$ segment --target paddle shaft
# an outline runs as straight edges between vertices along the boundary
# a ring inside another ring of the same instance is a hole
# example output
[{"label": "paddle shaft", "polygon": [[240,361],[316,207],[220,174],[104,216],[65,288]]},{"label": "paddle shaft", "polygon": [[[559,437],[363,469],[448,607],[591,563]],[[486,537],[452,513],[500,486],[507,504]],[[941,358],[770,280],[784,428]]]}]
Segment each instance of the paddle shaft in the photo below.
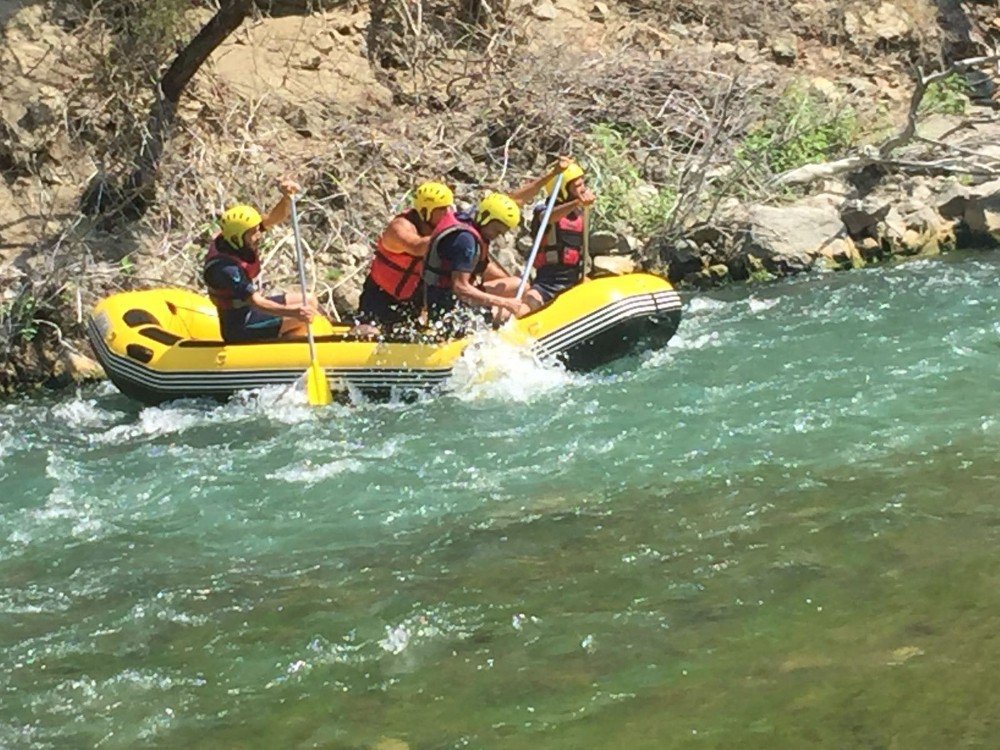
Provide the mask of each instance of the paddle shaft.
[{"label": "paddle shaft", "polygon": [[581,281],[586,279],[587,269],[590,254],[589,241],[590,221],[589,223],[590,210],[590,206],[585,206],[583,210],[583,231],[582,244],[583,256],[581,270]]},{"label": "paddle shaft", "polygon": [[556,178],[542,219],[530,254],[527,260],[515,297],[516,300],[520,301],[523,295],[528,279],[529,274],[533,266],[549,221],[555,202],[563,181],[563,175],[561,171]]},{"label": "paddle shaft", "polygon": [[[297,208],[297,196],[293,193],[290,197],[291,203],[291,212],[296,258],[300,283],[303,305],[308,305],[308,296],[302,247]],[[311,364],[317,361],[313,334],[311,328],[311,324],[307,322],[306,327]]]}]

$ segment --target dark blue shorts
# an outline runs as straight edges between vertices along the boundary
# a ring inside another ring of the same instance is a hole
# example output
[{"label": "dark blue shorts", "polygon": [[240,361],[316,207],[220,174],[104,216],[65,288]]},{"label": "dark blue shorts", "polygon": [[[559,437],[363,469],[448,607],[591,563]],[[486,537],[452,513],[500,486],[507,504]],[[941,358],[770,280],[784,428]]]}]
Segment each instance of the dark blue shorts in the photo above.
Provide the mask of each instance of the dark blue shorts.
[{"label": "dark blue shorts", "polygon": [[419,315],[423,299],[422,289],[418,289],[410,300],[400,301],[379,287],[369,276],[364,283],[359,301],[358,322],[391,327],[403,323],[411,322]]},{"label": "dark blue shorts", "polygon": [[551,284],[544,282],[540,282],[536,280],[532,283],[531,288],[539,294],[543,302],[547,303],[556,297],[561,292],[569,287],[563,285]]},{"label": "dark blue shorts", "polygon": [[[240,309],[222,311],[220,317],[221,332],[223,340],[228,343],[234,343],[252,341],[273,340],[279,337],[283,317],[262,312],[251,307],[238,308]],[[266,297],[270,300],[283,305],[287,303],[285,294],[280,294]]]},{"label": "dark blue shorts", "polygon": [[544,303],[548,303],[562,292],[580,283],[581,277],[579,267],[553,266],[545,266],[537,271],[531,286],[541,297]]}]

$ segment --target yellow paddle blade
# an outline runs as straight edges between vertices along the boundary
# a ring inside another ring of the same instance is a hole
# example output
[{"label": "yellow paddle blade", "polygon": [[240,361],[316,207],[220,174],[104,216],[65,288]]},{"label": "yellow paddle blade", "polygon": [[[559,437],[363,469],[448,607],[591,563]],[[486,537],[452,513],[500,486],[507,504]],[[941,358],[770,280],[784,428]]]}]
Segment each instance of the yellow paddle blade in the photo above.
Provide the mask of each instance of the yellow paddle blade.
[{"label": "yellow paddle blade", "polygon": [[306,374],[306,391],[309,404],[315,406],[323,406],[332,403],[332,395],[325,371],[319,365],[318,361],[313,361],[310,366]]}]

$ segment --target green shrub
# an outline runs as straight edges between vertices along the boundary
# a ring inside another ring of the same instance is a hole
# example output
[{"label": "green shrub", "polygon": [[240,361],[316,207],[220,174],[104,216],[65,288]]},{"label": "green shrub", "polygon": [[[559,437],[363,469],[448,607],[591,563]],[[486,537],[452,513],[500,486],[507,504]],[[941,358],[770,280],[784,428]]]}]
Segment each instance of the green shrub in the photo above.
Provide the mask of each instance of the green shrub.
[{"label": "green shrub", "polygon": [[653,185],[644,179],[642,171],[635,160],[633,144],[639,139],[630,138],[613,124],[601,123],[593,126],[586,139],[586,151],[588,155],[587,182],[597,195],[595,213],[600,224],[621,229],[630,229],[640,236],[648,237],[663,225],[676,203],[676,193],[672,187]]},{"label": "green shrub", "polygon": [[970,88],[966,80],[960,74],[954,73],[942,79],[929,84],[919,105],[919,114],[943,114],[960,115],[965,114],[969,105],[969,99],[968,95]]},{"label": "green shrub", "polygon": [[829,102],[821,96],[797,86],[790,86],[782,95],[765,121],[750,131],[735,151],[738,159],[771,173],[779,173],[811,163],[821,162],[841,155],[856,142],[859,134],[858,118],[853,108]]},{"label": "green shrub", "polygon": [[33,295],[23,291],[12,299],[0,303],[0,334],[6,334],[11,340],[20,339],[26,341],[32,341],[38,332],[38,323],[35,317],[37,302]]}]

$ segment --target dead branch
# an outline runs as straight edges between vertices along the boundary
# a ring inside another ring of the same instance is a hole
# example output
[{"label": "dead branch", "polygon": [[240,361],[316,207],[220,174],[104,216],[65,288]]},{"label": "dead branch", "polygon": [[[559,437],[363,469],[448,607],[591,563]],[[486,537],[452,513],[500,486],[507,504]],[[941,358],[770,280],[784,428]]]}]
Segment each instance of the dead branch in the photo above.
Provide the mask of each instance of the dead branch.
[{"label": "dead branch", "polygon": [[983,67],[993,62],[1000,60],[1000,54],[980,57],[963,59],[954,62],[944,70],[925,76],[919,70],[916,85],[910,99],[905,125],[900,133],[884,142],[878,149],[880,157],[884,158],[888,157],[897,149],[909,142],[915,134],[920,105],[929,86],[958,72],[964,72],[974,68]]},{"label": "dead branch", "polygon": [[810,164],[787,171],[774,177],[773,184],[784,186],[804,186],[819,180],[856,172],[866,167],[877,164],[889,168],[893,166],[909,170],[918,169],[930,171],[943,170],[950,172],[994,176],[1000,175],[996,166],[986,166],[970,161],[953,160],[921,163],[910,160],[892,160],[892,154],[915,139],[920,107],[929,86],[956,73],[987,66],[1000,60],[1000,54],[958,60],[945,69],[929,75],[919,73],[909,102],[905,124],[899,132],[876,147],[862,147],[857,153],[841,159],[821,164]]}]

